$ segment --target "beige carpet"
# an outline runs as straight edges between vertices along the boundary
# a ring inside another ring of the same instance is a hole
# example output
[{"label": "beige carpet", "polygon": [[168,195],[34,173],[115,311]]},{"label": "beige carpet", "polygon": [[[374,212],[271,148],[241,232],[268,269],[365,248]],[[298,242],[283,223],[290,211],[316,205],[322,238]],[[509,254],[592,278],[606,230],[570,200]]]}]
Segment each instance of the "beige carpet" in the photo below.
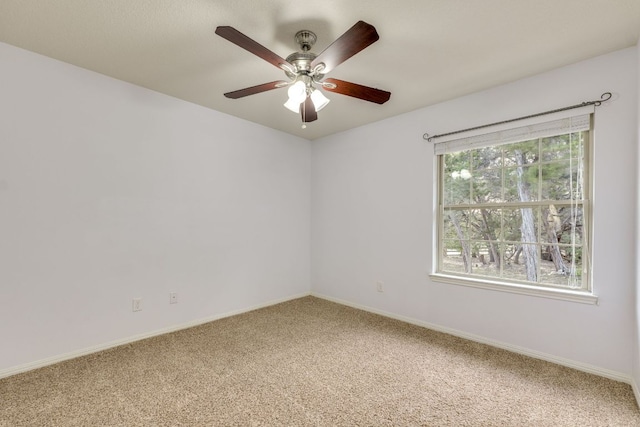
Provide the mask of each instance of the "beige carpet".
[{"label": "beige carpet", "polygon": [[640,414],[628,385],[421,328],[312,297],[307,297],[197,327],[131,344],[0,380],[0,426],[425,426],[640,426]]}]

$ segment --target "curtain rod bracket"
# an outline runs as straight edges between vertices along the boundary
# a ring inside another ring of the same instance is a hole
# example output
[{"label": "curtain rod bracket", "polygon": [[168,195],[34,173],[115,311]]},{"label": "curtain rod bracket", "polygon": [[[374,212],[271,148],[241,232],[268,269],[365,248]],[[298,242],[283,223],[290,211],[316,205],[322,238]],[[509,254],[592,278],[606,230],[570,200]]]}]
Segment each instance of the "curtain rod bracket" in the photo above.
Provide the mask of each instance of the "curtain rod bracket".
[{"label": "curtain rod bracket", "polygon": [[488,127],[512,122],[536,117],[581,107],[592,105],[596,107],[601,105],[604,102],[609,101],[612,97],[612,92],[604,92],[598,100],[589,101],[566,107],[535,114],[512,119],[479,126],[460,130],[447,133],[430,136],[428,133],[423,134],[423,139],[430,142],[434,139],[441,137],[448,136],[469,131],[480,129]]}]

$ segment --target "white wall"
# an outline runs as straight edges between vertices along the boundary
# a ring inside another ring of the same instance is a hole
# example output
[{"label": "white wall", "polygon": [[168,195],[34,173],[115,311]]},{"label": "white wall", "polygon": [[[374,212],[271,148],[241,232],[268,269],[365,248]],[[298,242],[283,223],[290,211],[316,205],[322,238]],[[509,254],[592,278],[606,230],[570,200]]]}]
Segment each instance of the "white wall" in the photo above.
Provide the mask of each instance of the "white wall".
[{"label": "white wall", "polygon": [[[162,329],[309,293],[310,142],[0,43],[0,373],[24,365]],[[143,297],[143,311],[132,313],[132,297]],[[179,292],[179,304],[169,305],[168,292]]]},{"label": "white wall", "polygon": [[[316,141],[312,145],[312,289],[314,293],[356,305],[475,336],[583,365],[618,377],[631,378],[634,345],[635,243],[631,237],[635,233],[637,186],[637,50],[630,48],[482,92],[426,108]],[[428,278],[432,260],[433,184],[433,146],[422,139],[423,133],[436,134],[540,112],[599,98],[607,90],[614,94],[613,101],[597,109],[595,122],[594,288],[599,298],[599,306],[437,283]],[[375,281],[384,281],[384,293],[376,292]]]},{"label": "white wall", "polygon": [[[638,111],[638,49],[628,49],[312,142],[243,121],[0,43],[0,373],[44,359],[307,293],[311,287],[315,293],[358,305],[542,353],[640,379],[636,308],[640,309],[636,288],[636,244],[628,239],[637,221]],[[594,306],[430,282],[433,205],[433,146],[421,139],[424,132],[434,134],[547,110],[599,97],[605,91],[614,92],[614,100],[596,111],[594,285],[601,305]],[[144,298],[142,312],[131,312],[132,297]],[[179,304],[168,305],[168,292],[179,292]],[[384,293],[375,292],[375,281],[384,281]]]},{"label": "white wall", "polygon": [[[640,197],[638,197],[636,209],[636,274],[635,301],[635,328],[633,360],[633,386],[637,401],[640,406],[640,289],[637,288],[640,286]],[[637,75],[638,81],[638,117],[636,127],[637,144],[640,145],[640,39],[636,47],[637,55],[637,66],[638,71]],[[638,188],[640,190],[640,167],[638,167],[636,177]],[[640,166],[640,150],[638,150],[638,157],[636,161]]]}]

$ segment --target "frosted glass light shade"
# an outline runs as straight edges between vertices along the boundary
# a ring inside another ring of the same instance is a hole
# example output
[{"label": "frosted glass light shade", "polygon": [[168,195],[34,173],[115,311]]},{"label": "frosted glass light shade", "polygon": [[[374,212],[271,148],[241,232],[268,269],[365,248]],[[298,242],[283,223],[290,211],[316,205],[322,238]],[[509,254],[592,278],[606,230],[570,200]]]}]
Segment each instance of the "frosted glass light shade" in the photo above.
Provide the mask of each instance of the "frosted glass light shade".
[{"label": "frosted glass light shade", "polygon": [[315,108],[316,112],[319,111],[327,105],[330,101],[329,99],[325,97],[323,93],[318,90],[314,90],[311,94],[310,96]]},{"label": "frosted glass light shade", "polygon": [[300,108],[301,102],[297,102],[295,99],[289,98],[288,101],[283,104],[286,108],[295,113],[299,113],[300,112]]},{"label": "frosted glass light shade", "polygon": [[289,87],[288,91],[289,101],[295,101],[299,104],[305,100],[306,96],[306,84],[302,81],[299,80]]}]

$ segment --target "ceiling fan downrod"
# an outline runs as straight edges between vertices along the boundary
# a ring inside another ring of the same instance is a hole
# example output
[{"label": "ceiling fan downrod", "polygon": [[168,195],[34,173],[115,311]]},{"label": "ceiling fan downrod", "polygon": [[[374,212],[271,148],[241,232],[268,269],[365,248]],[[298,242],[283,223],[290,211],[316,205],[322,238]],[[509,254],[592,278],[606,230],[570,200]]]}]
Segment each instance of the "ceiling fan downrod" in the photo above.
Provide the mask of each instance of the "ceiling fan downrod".
[{"label": "ceiling fan downrod", "polygon": [[316,34],[309,30],[300,30],[295,34],[294,39],[299,46],[300,44],[301,51],[306,52],[310,50],[312,46],[316,43],[317,39]]}]

